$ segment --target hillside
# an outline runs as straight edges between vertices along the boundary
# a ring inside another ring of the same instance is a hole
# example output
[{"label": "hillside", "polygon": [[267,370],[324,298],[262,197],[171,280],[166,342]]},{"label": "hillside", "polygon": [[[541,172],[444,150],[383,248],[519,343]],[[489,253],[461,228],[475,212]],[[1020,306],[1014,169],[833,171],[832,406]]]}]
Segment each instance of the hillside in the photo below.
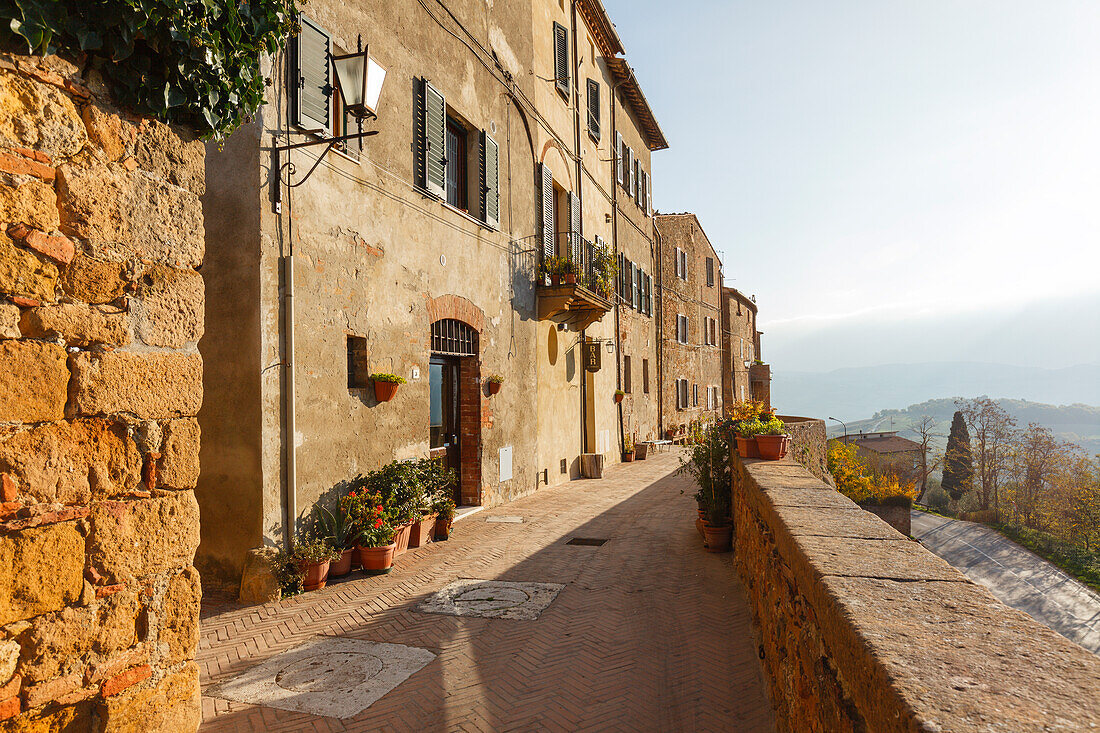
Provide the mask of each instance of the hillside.
[{"label": "hillside", "polygon": [[987,395],[1054,405],[1100,405],[1100,364],[1090,364],[1058,369],[964,362],[951,362],[916,364],[892,364],[869,367],[839,369],[828,372],[785,372],[778,361],[773,367],[772,401],[783,413],[821,417],[833,416],[845,421],[863,419],[888,405],[911,405],[945,397]]},{"label": "hillside", "polygon": [[[1032,421],[1050,428],[1058,438],[1079,445],[1091,454],[1100,453],[1100,407],[1078,404],[1056,406],[1042,403],[1011,399],[997,399],[998,404],[1016,419],[1019,427],[1024,427]],[[926,414],[937,420],[936,432],[940,435],[935,444],[935,451],[943,450],[953,414],[956,408],[953,399],[935,399],[912,405],[903,409],[886,409],[875,412],[871,418],[846,422],[848,432],[891,430],[898,430],[903,437],[917,439],[911,428]],[[842,427],[832,422],[829,426],[829,437],[842,434]]]}]

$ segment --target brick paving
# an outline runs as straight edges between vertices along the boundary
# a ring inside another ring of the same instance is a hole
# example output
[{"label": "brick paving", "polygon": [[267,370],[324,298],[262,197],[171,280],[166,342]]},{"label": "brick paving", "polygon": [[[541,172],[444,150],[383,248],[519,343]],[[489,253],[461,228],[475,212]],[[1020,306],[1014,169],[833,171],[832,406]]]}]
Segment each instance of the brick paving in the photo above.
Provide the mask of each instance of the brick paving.
[{"label": "brick paving", "polygon": [[[458,521],[450,539],[402,555],[391,575],[369,578],[354,574],[319,591],[263,606],[239,607],[212,593],[205,599],[198,657],[204,690],[319,634],[426,648],[439,656],[357,716],[341,720],[203,697],[204,731],[774,731],[774,722],[751,628],[751,615],[731,555],[705,554],[695,528],[691,479],[673,473],[679,462],[677,453],[662,453],[640,462],[611,467],[600,481],[573,481]],[[425,614],[412,610],[429,595],[461,577],[565,584],[564,588],[537,620],[527,621]],[[566,546],[570,537],[609,538],[602,547]],[[486,523],[492,515],[523,515],[524,524]]]}]

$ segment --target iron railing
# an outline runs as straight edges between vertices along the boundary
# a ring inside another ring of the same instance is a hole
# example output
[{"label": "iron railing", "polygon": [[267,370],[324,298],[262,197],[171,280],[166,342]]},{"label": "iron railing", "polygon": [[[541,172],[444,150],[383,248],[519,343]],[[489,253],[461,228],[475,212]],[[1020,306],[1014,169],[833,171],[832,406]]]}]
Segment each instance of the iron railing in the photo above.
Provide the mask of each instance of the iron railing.
[{"label": "iron railing", "polygon": [[572,232],[557,232],[554,236],[557,255],[552,258],[548,257],[545,250],[540,252],[538,272],[538,284],[549,285],[555,283],[567,282],[569,274],[575,276],[577,284],[604,298],[610,298],[615,288],[615,265],[609,249],[606,245],[596,244]]}]

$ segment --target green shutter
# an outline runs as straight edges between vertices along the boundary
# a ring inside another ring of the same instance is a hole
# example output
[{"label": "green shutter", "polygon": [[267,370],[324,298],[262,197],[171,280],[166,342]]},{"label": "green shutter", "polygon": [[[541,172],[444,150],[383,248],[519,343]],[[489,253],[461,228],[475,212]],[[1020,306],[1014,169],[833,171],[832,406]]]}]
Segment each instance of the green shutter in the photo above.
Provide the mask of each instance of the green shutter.
[{"label": "green shutter", "polygon": [[616,162],[616,180],[619,185],[624,185],[624,150],[623,141],[621,133],[615,132],[615,146],[614,155]]},{"label": "green shutter", "polygon": [[295,125],[310,130],[320,129],[325,133],[330,132],[330,101],[332,90],[331,82],[330,37],[325,31],[306,17],[300,16],[301,30],[293,40],[289,57],[291,66],[290,82],[291,116]]},{"label": "green shutter", "polygon": [[554,22],[554,41],[555,83],[559,92],[568,98],[570,89],[570,78],[568,44],[568,31],[564,26]]},{"label": "green shutter", "polygon": [[588,131],[590,135],[596,142],[600,142],[601,136],[600,121],[601,117],[600,112],[600,84],[594,80],[588,79]]},{"label": "green shutter", "polygon": [[443,198],[445,191],[446,161],[446,144],[445,140],[446,120],[446,105],[445,98],[425,80],[422,80],[417,119],[418,169],[419,185],[432,194]]},{"label": "green shutter", "polygon": [[499,226],[499,149],[497,143],[489,135],[482,131],[481,136],[481,179],[480,183],[482,220],[491,226],[495,227]]},{"label": "green shutter", "polygon": [[550,168],[544,164],[539,164],[542,218],[542,232],[543,254],[544,258],[550,258],[555,256],[554,227],[553,177]]}]

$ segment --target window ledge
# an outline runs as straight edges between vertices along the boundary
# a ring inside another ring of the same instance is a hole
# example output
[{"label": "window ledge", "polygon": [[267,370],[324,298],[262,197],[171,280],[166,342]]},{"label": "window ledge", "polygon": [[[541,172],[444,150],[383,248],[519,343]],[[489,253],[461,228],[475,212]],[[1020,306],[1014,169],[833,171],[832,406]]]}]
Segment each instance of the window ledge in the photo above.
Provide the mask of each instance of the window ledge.
[{"label": "window ledge", "polygon": [[446,209],[457,214],[484,229],[491,231],[499,231],[487,223],[473,216],[467,212],[452,205],[441,199],[439,200],[440,204]]}]

